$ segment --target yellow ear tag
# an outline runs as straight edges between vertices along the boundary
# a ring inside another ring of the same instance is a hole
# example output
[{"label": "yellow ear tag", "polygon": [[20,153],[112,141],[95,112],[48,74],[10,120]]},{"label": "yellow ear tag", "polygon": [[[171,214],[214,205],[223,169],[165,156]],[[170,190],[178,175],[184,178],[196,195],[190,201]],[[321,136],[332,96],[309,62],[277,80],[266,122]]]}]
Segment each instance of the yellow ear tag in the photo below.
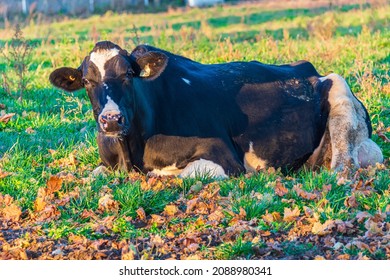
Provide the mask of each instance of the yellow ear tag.
[{"label": "yellow ear tag", "polygon": [[74,76],[70,75],[69,78],[69,80],[74,81],[75,81],[76,78]]},{"label": "yellow ear tag", "polygon": [[146,64],[143,70],[141,71],[140,76],[141,77],[146,77],[150,76],[151,72],[151,70],[149,64]]}]

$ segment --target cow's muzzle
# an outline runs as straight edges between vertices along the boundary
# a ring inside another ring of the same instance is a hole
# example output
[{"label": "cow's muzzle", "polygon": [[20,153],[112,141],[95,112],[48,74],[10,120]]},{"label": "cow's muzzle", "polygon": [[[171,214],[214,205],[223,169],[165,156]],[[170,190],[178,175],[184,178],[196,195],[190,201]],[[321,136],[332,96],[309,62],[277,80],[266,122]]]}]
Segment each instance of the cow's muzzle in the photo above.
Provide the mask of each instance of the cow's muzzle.
[{"label": "cow's muzzle", "polygon": [[113,112],[107,112],[107,113],[100,115],[99,122],[101,128],[105,134],[115,136],[119,135],[122,131],[124,126],[124,118],[122,114],[121,113]]}]

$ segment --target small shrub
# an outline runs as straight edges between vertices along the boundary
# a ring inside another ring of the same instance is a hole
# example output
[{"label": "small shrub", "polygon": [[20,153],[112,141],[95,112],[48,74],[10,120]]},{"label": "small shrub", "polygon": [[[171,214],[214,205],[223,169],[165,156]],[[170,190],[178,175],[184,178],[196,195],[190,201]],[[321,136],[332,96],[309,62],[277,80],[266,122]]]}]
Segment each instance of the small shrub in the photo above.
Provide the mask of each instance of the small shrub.
[{"label": "small shrub", "polygon": [[[29,79],[28,75],[28,67],[31,60],[32,46],[30,41],[24,39],[19,23],[18,25],[17,23],[14,34],[8,46],[1,49],[2,54],[8,64],[8,66],[12,66],[13,70],[12,73],[5,71],[2,75],[2,80],[3,88],[6,94],[12,96],[11,89],[16,88],[19,95],[18,97],[21,101],[26,90]],[[13,74],[16,76],[15,84],[12,83],[13,80],[8,77]]]}]

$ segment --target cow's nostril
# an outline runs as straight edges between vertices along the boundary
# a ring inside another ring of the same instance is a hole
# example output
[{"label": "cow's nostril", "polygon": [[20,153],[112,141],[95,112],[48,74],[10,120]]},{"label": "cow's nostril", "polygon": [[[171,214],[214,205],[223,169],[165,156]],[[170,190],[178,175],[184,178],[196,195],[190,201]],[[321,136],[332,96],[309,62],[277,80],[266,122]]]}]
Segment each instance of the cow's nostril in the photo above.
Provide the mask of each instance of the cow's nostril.
[{"label": "cow's nostril", "polygon": [[103,130],[107,132],[117,131],[121,130],[124,123],[124,117],[119,113],[106,112],[106,113],[101,115],[99,121],[100,121],[100,125]]},{"label": "cow's nostril", "polygon": [[124,117],[121,115],[119,115],[118,120],[118,124],[122,125],[124,122]]}]

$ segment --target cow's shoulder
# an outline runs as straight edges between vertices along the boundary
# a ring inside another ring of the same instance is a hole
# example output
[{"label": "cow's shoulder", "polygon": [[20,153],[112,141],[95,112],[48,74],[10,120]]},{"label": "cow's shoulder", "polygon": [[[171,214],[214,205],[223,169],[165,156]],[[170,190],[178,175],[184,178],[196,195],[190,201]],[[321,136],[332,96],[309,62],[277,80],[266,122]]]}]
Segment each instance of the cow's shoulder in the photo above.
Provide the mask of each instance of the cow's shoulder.
[{"label": "cow's shoulder", "polygon": [[299,75],[299,76],[306,77],[319,77],[320,75],[317,71],[313,64],[311,62],[304,60],[300,60],[289,64],[282,65],[281,67],[283,67],[291,69],[291,73],[292,72]]}]

